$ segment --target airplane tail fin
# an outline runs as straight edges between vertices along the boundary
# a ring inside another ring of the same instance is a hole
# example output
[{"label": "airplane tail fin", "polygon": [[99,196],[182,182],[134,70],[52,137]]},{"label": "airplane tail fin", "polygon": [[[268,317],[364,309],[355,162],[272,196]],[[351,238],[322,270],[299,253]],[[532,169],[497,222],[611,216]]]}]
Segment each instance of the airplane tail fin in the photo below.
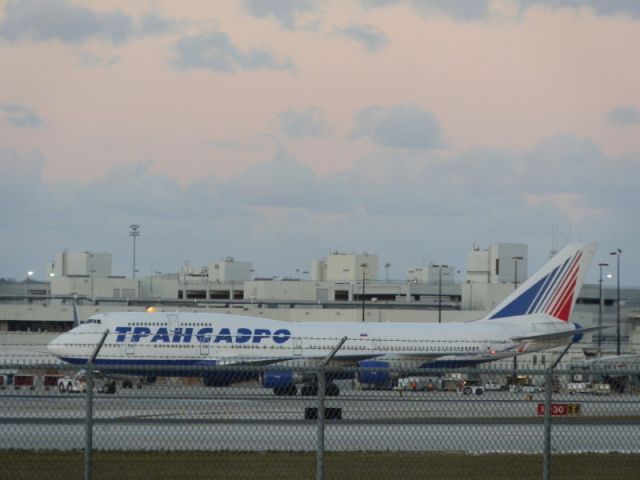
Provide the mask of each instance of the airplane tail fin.
[{"label": "airplane tail fin", "polygon": [[483,320],[490,320],[516,316],[536,314],[546,314],[564,322],[568,322],[588,269],[595,253],[597,246],[593,244],[569,244],[548,262],[545,266],[532,276],[488,314]]}]

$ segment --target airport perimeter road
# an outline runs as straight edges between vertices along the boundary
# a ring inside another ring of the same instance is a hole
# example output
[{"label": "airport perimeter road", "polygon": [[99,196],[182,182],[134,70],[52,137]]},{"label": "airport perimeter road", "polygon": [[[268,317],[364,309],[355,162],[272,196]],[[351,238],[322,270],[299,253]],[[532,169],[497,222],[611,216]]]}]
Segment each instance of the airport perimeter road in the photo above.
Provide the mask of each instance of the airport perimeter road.
[{"label": "airport perimeter road", "polygon": [[[159,384],[139,390],[119,390],[116,395],[96,394],[94,406],[94,448],[108,450],[165,450],[312,451],[316,448],[317,426],[315,421],[304,420],[304,408],[316,406],[314,397],[274,397],[269,390],[232,388],[220,389],[185,388],[179,391]],[[468,397],[454,393],[430,393],[364,392],[346,389],[340,397],[327,399],[327,407],[342,408],[343,420],[327,420],[325,438],[327,451],[439,451],[536,453],[542,450],[543,426],[535,407],[544,400],[541,393],[532,397],[506,392],[496,392],[477,397]],[[50,391],[16,392],[7,390],[0,392],[0,449],[24,449],[63,450],[81,449],[84,444],[84,396]],[[554,419],[552,447],[555,452],[640,452],[640,399],[630,395],[603,397],[583,396],[579,398],[567,395],[554,398],[554,402],[580,403],[581,416]]]}]

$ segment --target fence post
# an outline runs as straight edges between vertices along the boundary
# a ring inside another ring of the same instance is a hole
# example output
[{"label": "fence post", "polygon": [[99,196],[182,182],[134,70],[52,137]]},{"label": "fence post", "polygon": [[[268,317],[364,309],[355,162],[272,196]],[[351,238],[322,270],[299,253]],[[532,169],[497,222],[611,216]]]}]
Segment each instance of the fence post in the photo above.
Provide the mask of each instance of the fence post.
[{"label": "fence post", "polygon": [[94,375],[94,363],[109,333],[108,329],[103,332],[103,334],[96,347],[88,359],[85,367],[86,405],[85,434],[84,469],[84,480],[91,480],[92,474],[92,441],[93,419],[93,397]]},{"label": "fence post", "polygon": [[325,390],[326,386],[325,367],[323,364],[318,367],[317,378],[318,397],[317,400],[317,439],[316,462],[316,480],[323,480],[324,476],[324,447],[325,419]]},{"label": "fence post", "polygon": [[90,363],[85,366],[86,378],[86,407],[85,430],[84,464],[84,480],[91,480],[92,476],[92,440],[93,418],[93,396],[94,376],[93,365]]},{"label": "fence post", "polygon": [[331,360],[347,340],[347,336],[341,338],[338,343],[318,365],[317,378],[318,398],[317,402],[318,430],[317,435],[316,468],[316,480],[322,480],[324,477],[324,452],[325,414],[325,401],[326,379],[326,367]]},{"label": "fence post", "polygon": [[550,480],[551,476],[551,429],[552,407],[552,381],[553,367],[552,367],[545,370],[545,390],[544,413],[544,436],[543,459],[543,480]]}]

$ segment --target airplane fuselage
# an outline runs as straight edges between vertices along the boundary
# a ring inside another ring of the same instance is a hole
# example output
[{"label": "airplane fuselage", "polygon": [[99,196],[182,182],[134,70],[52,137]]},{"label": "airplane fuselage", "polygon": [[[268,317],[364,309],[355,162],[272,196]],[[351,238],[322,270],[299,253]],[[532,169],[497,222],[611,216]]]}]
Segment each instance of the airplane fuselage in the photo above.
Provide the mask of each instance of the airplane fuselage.
[{"label": "airplane fuselage", "polygon": [[530,342],[526,345],[511,338],[536,332],[541,333],[574,328],[569,324],[559,322],[542,315],[539,322],[480,321],[464,323],[439,324],[407,323],[293,323],[246,316],[235,316],[211,313],[107,313],[93,316],[87,322],[60,336],[49,345],[49,350],[67,362],[81,364],[86,362],[105,331],[109,332],[95,363],[106,365],[201,365],[231,364],[264,360],[282,361],[300,359],[322,359],[346,336],[346,341],[335,355],[335,363],[356,363],[358,359],[374,358],[415,360],[421,364],[451,356],[479,363],[514,355],[518,350],[530,352],[550,347],[549,343]]}]

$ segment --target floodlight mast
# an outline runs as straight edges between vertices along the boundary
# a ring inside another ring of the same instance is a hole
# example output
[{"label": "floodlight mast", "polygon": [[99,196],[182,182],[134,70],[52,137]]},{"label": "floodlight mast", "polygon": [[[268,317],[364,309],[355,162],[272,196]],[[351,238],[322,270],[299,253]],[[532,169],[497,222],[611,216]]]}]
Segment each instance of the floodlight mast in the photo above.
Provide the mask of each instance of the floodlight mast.
[{"label": "floodlight mast", "polygon": [[140,225],[132,224],[128,226],[130,228],[129,232],[129,236],[131,236],[133,241],[133,250],[132,271],[132,276],[135,280],[136,272],[136,237],[140,236]]}]

